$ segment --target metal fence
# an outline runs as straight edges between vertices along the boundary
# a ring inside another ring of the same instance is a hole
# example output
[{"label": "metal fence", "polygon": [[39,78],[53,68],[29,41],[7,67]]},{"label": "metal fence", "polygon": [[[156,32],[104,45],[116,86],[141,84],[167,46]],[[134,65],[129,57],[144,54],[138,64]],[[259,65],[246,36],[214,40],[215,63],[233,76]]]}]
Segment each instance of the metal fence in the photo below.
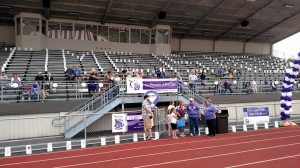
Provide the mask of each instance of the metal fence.
[{"label": "metal fence", "polygon": [[[52,121],[57,118],[62,117],[68,118],[69,116],[65,115],[59,116],[56,114],[44,116],[20,117],[17,116],[13,117],[1,117],[0,122],[1,127],[0,128],[1,132],[0,139],[0,155],[4,154],[5,147],[11,147],[12,153],[24,153],[26,145],[31,145],[33,151],[47,151],[48,143],[51,143],[54,150],[66,149],[66,141],[71,141],[73,148],[81,148],[81,140],[86,140],[86,147],[104,145],[101,139],[105,138],[106,145],[111,144],[115,144],[115,136],[120,136],[120,141],[125,142],[132,142],[134,138],[134,133],[139,141],[144,141],[144,132],[143,127],[140,129],[124,132],[116,133],[112,132],[113,125],[112,124],[112,114],[124,114],[128,115],[133,113],[137,115],[137,119],[136,122],[143,122],[141,118],[140,111],[126,111],[124,112],[111,112],[107,113],[94,123],[85,126],[84,129],[71,139],[65,139],[64,134],[65,130],[64,126],[53,126]],[[166,110],[156,108],[155,111],[153,121],[153,137],[157,131],[159,135],[166,131]],[[100,115],[98,114],[77,114],[72,117],[78,120],[83,120],[84,124],[89,115]]]}]

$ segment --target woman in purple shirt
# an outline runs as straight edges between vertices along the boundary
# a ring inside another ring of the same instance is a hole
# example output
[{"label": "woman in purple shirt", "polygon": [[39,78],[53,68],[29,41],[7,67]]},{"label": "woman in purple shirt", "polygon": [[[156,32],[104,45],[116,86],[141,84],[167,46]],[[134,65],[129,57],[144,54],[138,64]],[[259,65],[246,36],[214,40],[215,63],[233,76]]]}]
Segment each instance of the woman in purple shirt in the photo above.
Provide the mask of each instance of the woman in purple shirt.
[{"label": "woman in purple shirt", "polygon": [[216,128],[216,115],[217,109],[213,104],[212,106],[212,101],[210,99],[206,99],[205,102],[205,106],[204,113],[207,126],[209,130],[209,132],[208,136],[215,136]]}]

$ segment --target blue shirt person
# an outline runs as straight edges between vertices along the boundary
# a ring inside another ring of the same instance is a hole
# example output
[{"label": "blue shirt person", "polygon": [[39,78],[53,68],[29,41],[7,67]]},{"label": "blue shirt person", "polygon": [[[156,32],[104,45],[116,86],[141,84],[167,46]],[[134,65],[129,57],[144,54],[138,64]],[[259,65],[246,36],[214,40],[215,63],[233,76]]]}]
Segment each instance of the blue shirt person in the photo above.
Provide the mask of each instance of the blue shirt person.
[{"label": "blue shirt person", "polygon": [[200,108],[199,104],[195,102],[193,98],[190,98],[189,103],[187,105],[187,109],[189,117],[190,129],[190,136],[194,136],[199,135],[199,125],[201,114]]},{"label": "blue shirt person", "polygon": [[205,101],[205,106],[204,113],[207,126],[209,130],[209,132],[208,136],[215,136],[216,130],[216,114],[218,110],[217,109],[214,105],[213,105],[211,100],[207,98]]}]

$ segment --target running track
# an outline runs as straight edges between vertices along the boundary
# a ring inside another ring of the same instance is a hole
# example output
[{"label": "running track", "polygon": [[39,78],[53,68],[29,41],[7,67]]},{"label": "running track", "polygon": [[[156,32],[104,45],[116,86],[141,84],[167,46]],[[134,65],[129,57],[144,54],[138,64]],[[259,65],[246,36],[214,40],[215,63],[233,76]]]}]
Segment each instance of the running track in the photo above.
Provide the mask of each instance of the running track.
[{"label": "running track", "polygon": [[115,145],[100,147],[48,153],[19,156],[4,158],[0,158],[0,168],[45,168],[49,167],[64,168],[83,167],[87,168],[91,167],[102,168],[116,168],[120,167],[124,168],[131,167],[139,168],[154,167],[176,168],[191,167],[253,167],[257,168],[261,167],[265,168],[300,167],[300,127],[295,127],[291,128],[282,128],[244,132],[217,135],[216,137],[208,137],[204,135],[200,137],[187,137],[176,140],[170,139],[165,139],[154,141],[132,143]]}]

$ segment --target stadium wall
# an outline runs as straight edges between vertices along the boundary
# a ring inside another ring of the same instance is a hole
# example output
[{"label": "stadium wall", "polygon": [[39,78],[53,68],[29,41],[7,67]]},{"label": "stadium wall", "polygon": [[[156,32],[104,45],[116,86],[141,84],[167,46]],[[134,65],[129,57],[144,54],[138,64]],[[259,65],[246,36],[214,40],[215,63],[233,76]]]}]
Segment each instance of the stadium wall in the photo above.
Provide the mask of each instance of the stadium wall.
[{"label": "stadium wall", "polygon": [[210,52],[221,52],[240,53],[244,53],[265,54],[271,54],[272,48],[272,44],[268,43],[248,42],[231,41],[227,41],[217,40],[218,41],[203,39],[188,39],[172,38],[171,41],[172,51],[189,51]]},{"label": "stadium wall", "polygon": [[[18,139],[25,138],[30,138],[50,136],[59,136],[63,134],[63,127],[53,127],[52,122],[53,118],[57,117],[65,113],[47,113],[27,115],[14,115],[0,116],[0,140]],[[228,104],[220,104],[220,106],[225,107],[229,110],[229,120],[232,122],[236,122],[236,116],[240,124],[243,122],[243,107],[268,107],[270,112],[270,116],[278,115],[277,119],[280,120],[279,102],[264,102],[260,103],[256,102],[257,103],[250,103]],[[87,132],[110,131],[112,126],[111,117],[111,113],[108,113],[92,124],[87,127]],[[294,100],[293,103],[293,109],[300,109],[300,100]],[[293,114],[300,115],[300,111],[294,111]]]},{"label": "stadium wall", "polygon": [[0,25],[0,42],[5,42],[3,43],[15,45],[15,27],[13,26],[8,26]]}]

